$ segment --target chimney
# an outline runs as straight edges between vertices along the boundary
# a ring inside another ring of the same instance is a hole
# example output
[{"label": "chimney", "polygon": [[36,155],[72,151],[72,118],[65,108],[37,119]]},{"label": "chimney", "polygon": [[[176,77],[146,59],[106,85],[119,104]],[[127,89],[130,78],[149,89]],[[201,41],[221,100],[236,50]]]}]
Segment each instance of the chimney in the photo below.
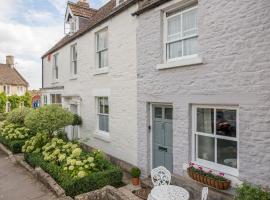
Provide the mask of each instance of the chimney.
[{"label": "chimney", "polygon": [[88,2],[88,0],[78,0],[77,5],[81,6],[82,7],[89,8],[90,6]]},{"label": "chimney", "polygon": [[10,55],[6,56],[6,64],[10,65],[13,69],[14,65],[14,56]]}]

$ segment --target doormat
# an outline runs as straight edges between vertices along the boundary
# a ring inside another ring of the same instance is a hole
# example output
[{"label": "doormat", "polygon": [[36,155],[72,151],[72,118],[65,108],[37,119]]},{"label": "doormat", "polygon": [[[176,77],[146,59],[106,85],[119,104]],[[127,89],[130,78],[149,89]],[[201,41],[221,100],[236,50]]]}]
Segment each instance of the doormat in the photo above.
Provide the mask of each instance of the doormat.
[{"label": "doormat", "polygon": [[150,195],[151,189],[149,188],[141,188],[143,189],[136,190],[132,192],[133,194],[144,200],[147,200],[149,193]]}]

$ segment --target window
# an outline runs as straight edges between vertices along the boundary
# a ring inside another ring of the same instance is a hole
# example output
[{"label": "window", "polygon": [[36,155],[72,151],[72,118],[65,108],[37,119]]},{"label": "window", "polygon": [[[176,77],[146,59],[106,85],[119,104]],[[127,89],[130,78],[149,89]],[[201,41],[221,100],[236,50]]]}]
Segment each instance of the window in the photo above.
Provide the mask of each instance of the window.
[{"label": "window", "polygon": [[9,85],[4,85],[4,91],[6,95],[11,95],[11,86]]},{"label": "window", "polygon": [[97,67],[100,68],[107,67],[108,65],[108,33],[107,35],[108,29],[106,28],[96,33],[96,57]]},{"label": "window", "polygon": [[62,104],[61,94],[51,94],[51,104],[56,104],[61,106]]},{"label": "window", "polygon": [[58,61],[58,54],[55,54],[53,57],[53,78],[54,82],[56,80],[58,80],[58,74],[59,76],[58,72],[59,74]]},{"label": "window", "polygon": [[71,46],[71,74],[72,76],[77,75],[77,45],[75,44]]},{"label": "window", "polygon": [[10,102],[6,102],[6,112],[10,112],[11,110],[11,103]]},{"label": "window", "polygon": [[24,102],[20,102],[19,104],[19,108],[23,108],[24,106]]},{"label": "window", "polygon": [[100,131],[109,132],[109,110],[108,97],[98,97],[97,100],[97,106],[98,128]]},{"label": "window", "polygon": [[23,92],[23,87],[21,86],[17,86],[17,92],[18,96],[22,96],[24,91]]},{"label": "window", "polygon": [[186,56],[193,55],[198,53],[198,47],[197,40],[198,36],[197,31],[197,8],[198,7],[194,6],[183,10],[167,13],[166,12],[165,26],[166,39],[165,37],[166,58],[168,60],[174,60]]},{"label": "window", "polygon": [[43,105],[47,105],[48,104],[47,95],[43,95]]},{"label": "window", "polygon": [[234,175],[237,175],[238,163],[238,112],[236,108],[224,107],[215,107],[195,106],[193,110],[193,117],[194,121],[193,125],[194,147],[195,161],[204,166],[220,171]]}]

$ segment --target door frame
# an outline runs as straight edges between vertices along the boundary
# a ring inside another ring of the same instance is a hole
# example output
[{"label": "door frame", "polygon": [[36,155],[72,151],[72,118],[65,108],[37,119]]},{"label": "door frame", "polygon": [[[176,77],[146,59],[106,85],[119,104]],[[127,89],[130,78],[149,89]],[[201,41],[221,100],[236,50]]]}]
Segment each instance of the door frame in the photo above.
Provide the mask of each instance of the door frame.
[{"label": "door frame", "polygon": [[[151,128],[150,131],[150,141],[149,139],[150,143],[149,149],[150,153],[150,163],[148,163],[149,169],[150,167],[150,173],[153,168],[153,109],[155,106],[159,106],[163,107],[165,106],[172,107],[173,111],[174,114],[173,104],[171,103],[166,103],[158,102],[160,103],[154,102],[150,102],[150,107],[149,124]],[[172,121],[172,125],[174,124],[173,121],[174,121],[174,117],[172,116],[173,117]],[[173,152],[172,153],[173,155]]]}]

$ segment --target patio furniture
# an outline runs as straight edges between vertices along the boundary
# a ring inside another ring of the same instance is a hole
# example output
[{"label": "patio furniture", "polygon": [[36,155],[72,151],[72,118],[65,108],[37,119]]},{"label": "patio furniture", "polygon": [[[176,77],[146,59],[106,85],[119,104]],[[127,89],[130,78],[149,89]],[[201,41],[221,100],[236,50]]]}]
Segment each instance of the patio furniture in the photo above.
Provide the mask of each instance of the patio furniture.
[{"label": "patio furniture", "polygon": [[148,200],[187,200],[189,199],[189,195],[188,191],[181,187],[180,187],[173,185],[160,185],[162,186],[158,186],[154,187],[148,197]]},{"label": "patio furniture", "polygon": [[201,200],[207,200],[208,192],[208,187],[203,187],[202,192]]},{"label": "patio furniture", "polygon": [[151,179],[154,185],[154,187],[157,186],[165,185],[169,185],[171,181],[171,173],[164,167],[162,166],[158,166],[160,167],[154,168],[151,172]]}]

